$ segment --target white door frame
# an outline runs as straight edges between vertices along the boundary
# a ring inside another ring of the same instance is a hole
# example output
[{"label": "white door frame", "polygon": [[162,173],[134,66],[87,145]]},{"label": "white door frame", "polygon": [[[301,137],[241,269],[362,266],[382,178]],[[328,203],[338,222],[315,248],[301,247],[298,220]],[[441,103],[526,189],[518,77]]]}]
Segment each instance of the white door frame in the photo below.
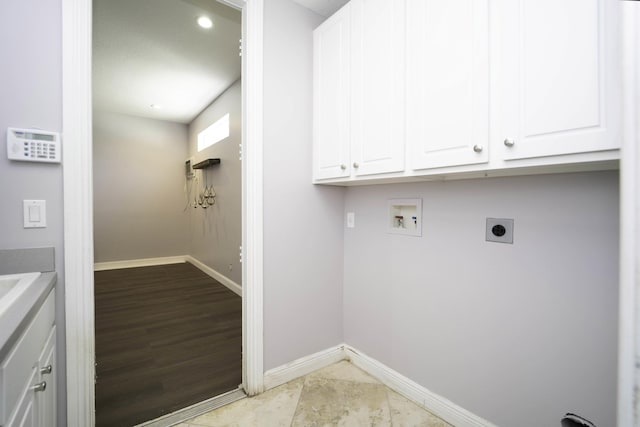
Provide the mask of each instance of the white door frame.
[{"label": "white door frame", "polygon": [[[62,61],[63,71],[62,92],[63,124],[64,248],[65,267],[64,276],[67,385],[67,426],[72,427],[91,427],[95,425],[95,389],[94,384],[95,364],[93,254],[92,126],[91,69],[92,24],[92,0],[62,0]],[[249,396],[263,392],[263,306],[262,302],[263,240],[262,134],[263,86],[262,42],[263,24],[263,0],[218,0],[242,10],[243,55],[242,68],[242,145],[243,149],[242,176],[243,338],[243,385]]]},{"label": "white door frame", "polygon": [[622,427],[640,425],[640,335],[640,54],[638,50],[640,46],[640,3],[631,1],[620,1],[622,20],[623,84],[623,143],[621,153],[620,176],[620,273],[619,322],[618,383],[618,397],[617,426]]}]

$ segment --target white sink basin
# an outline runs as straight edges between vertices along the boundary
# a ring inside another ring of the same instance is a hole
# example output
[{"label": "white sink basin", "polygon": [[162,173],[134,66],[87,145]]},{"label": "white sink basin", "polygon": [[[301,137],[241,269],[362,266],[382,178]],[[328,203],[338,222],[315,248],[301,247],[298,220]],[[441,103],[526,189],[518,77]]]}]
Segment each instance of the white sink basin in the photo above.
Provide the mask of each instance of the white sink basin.
[{"label": "white sink basin", "polygon": [[11,308],[21,303],[21,299],[27,292],[30,286],[34,283],[41,273],[37,272],[29,273],[19,274],[0,276],[0,324],[2,324],[3,317],[8,314]]},{"label": "white sink basin", "polygon": [[21,279],[15,278],[11,279],[7,278],[1,278],[0,281],[0,300],[6,294],[10,292],[13,288],[19,281]]},{"label": "white sink basin", "polygon": [[[4,358],[32,317],[36,315],[38,309],[55,285],[56,277],[54,272],[41,273],[34,272],[21,274],[0,275],[0,361]],[[0,425],[2,425],[2,419],[0,419]]]},{"label": "white sink basin", "polygon": [[37,286],[33,286],[41,274],[40,272],[6,275],[0,275],[0,350],[3,349],[12,335],[37,301],[38,290]]}]

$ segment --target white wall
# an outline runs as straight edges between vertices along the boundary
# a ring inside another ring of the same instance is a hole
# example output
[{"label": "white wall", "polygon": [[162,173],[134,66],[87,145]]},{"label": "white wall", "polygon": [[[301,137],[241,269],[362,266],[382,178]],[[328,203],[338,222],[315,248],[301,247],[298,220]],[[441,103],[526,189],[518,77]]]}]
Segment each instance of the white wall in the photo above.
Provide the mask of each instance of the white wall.
[{"label": "white wall", "polygon": [[[62,188],[62,167],[58,165],[7,161],[6,152],[6,127],[33,127],[60,132],[62,126],[61,107],[61,6],[59,0],[0,1],[0,55],[2,62],[0,85],[0,196],[0,249],[22,248],[51,246],[55,248],[55,265],[58,276],[56,310],[56,323],[63,326],[58,329],[58,403],[59,425],[66,425],[64,303],[63,203]],[[47,203],[47,229],[23,229],[22,216],[22,203],[23,199],[44,199]],[[25,32],[25,22],[30,24]]]},{"label": "white wall", "polygon": [[[556,426],[567,411],[581,414],[599,426],[615,426],[618,286],[618,181],[616,172],[606,172],[360,187],[347,189],[345,211],[355,212],[355,229],[345,229],[344,316],[346,342],[427,388],[499,426],[537,427]],[[387,198],[423,198],[423,237],[386,234]],[[485,242],[485,217],[514,218],[514,245]]]},{"label": "white wall", "polygon": [[93,128],[94,218],[94,256],[96,262],[102,262],[185,255],[189,248],[188,224],[189,212],[186,206],[184,162],[187,157],[187,125],[94,110]]},{"label": "white wall", "polygon": [[[239,261],[239,249],[242,239],[241,181],[242,177],[239,151],[241,142],[241,85],[239,79],[193,120],[189,127],[189,154],[195,158],[195,163],[210,158],[221,158],[221,164],[197,172],[199,191],[192,187],[191,199],[202,190],[202,182],[206,181],[206,185],[213,185],[217,195],[215,205],[206,209],[198,208],[189,210],[190,230],[190,254],[213,269],[229,278],[239,285],[242,284],[242,273]],[[230,133],[229,137],[200,152],[197,151],[197,134],[228,113],[230,114]],[[189,185],[194,185],[196,181],[191,181]]]},{"label": "white wall", "polygon": [[315,186],[311,184],[312,54],[312,31],[323,18],[289,0],[265,0],[264,15],[264,215],[264,368],[270,369],[295,359],[342,343],[342,225],[343,189]]}]

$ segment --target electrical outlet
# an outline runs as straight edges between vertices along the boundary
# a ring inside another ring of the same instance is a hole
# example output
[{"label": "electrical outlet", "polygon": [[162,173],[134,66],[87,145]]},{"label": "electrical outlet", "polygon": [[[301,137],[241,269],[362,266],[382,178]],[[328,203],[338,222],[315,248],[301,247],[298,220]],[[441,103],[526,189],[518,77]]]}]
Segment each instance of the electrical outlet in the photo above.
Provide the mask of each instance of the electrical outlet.
[{"label": "electrical outlet", "polygon": [[353,212],[347,212],[347,225],[346,223],[347,228],[355,228],[355,213]]},{"label": "electrical outlet", "polygon": [[486,218],[486,241],[513,244],[514,219],[497,218]]}]

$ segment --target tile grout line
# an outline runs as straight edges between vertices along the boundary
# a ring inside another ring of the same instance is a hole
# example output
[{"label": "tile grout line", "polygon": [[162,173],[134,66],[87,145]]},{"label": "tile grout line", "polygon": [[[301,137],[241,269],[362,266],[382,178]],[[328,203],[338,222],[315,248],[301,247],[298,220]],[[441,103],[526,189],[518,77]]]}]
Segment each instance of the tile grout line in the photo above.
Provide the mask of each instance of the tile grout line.
[{"label": "tile grout line", "polygon": [[389,388],[385,386],[385,393],[389,409],[389,413],[391,426],[392,427],[394,426],[393,413],[389,397],[389,393],[390,389]]},{"label": "tile grout line", "polygon": [[289,427],[293,427],[293,423],[296,415],[297,414],[297,410],[300,404],[302,394],[306,385],[306,376],[302,378],[302,386],[300,390],[300,392],[298,396],[295,409],[290,422]]}]

